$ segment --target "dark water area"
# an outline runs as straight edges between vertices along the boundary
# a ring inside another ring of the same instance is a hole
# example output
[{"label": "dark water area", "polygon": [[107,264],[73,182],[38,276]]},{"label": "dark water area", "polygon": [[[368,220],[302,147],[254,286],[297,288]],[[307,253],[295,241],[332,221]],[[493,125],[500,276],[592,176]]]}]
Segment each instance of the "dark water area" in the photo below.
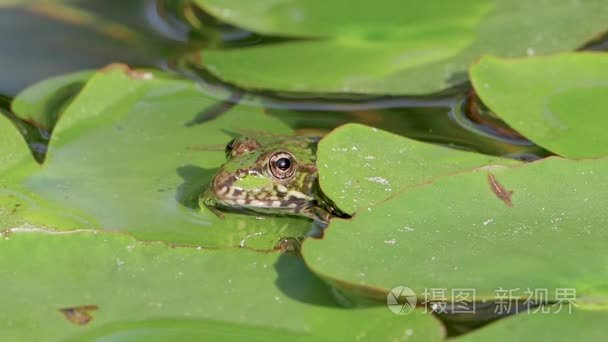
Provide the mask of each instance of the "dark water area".
[{"label": "dark water area", "polygon": [[[483,107],[477,100],[468,84],[434,95],[423,97],[366,97],[349,95],[281,94],[240,89],[208,75],[204,70],[189,68],[188,59],[191,53],[211,48],[239,47],[266,44],[278,44],[286,39],[279,37],[265,37],[219,22],[186,1],[148,0],[119,1],[113,0],[71,1],[69,5],[57,3],[39,3],[18,7],[0,7],[0,39],[3,43],[0,62],[5,77],[0,78],[1,111],[14,120],[26,137],[37,159],[42,162],[50,133],[26,122],[15,119],[10,110],[10,99],[27,86],[46,78],[84,69],[96,69],[115,62],[121,62],[136,67],[154,67],[195,79],[206,89],[221,89],[233,94],[229,101],[263,107],[268,114],[285,121],[298,132],[304,134],[323,134],[340,125],[350,122],[362,123],[415,139],[436,143],[454,148],[527,160],[531,160],[546,156],[547,152],[517,134]],[[593,48],[602,49],[604,43],[598,42]],[[222,115],[220,107],[215,115]]]}]

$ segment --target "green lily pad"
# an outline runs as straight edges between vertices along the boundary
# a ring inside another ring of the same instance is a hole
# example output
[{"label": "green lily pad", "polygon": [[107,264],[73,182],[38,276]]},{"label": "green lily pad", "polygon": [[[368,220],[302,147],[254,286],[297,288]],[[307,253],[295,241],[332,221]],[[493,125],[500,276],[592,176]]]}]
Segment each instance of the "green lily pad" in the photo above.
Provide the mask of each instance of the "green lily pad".
[{"label": "green lily pad", "polygon": [[[198,5],[209,13],[230,24],[263,34],[293,37],[328,38],[339,36],[352,36],[364,38],[386,39],[415,36],[421,32],[415,30],[420,28],[424,32],[442,31],[450,29],[462,29],[469,21],[471,17],[477,16],[491,6],[491,2],[486,0],[467,1],[460,4],[452,3],[441,3],[434,1],[404,3],[396,0],[379,0],[372,5],[363,3],[355,4],[347,0],[333,1],[329,4],[316,0],[298,0],[287,2],[279,2],[275,0],[262,0],[255,3],[242,0],[194,0]],[[408,7],[407,11],[395,11],[395,9]],[[373,38],[368,36],[374,32]]]},{"label": "green lily pad", "polygon": [[23,209],[24,199],[19,193],[12,190],[13,180],[6,172],[18,165],[31,170],[36,168],[37,165],[23,137],[18,131],[15,125],[6,117],[0,114],[0,216],[0,227],[16,227],[28,225],[18,213]]},{"label": "green lily pad", "polygon": [[406,138],[373,128],[357,124],[348,124],[338,128],[321,140],[318,150],[318,163],[321,189],[340,209],[352,215],[357,209],[374,205],[406,188],[425,183],[436,177],[461,172],[491,164],[515,165],[516,161],[443,147]]},{"label": "green lily pad", "polygon": [[608,28],[604,18],[608,16],[608,8],[602,0],[580,2],[479,0],[447,4],[443,1],[414,1],[382,0],[369,4],[354,4],[350,1],[297,0],[288,2],[231,0],[197,0],[196,3],[208,12],[222,20],[258,33],[297,39],[280,43],[233,49],[202,51],[203,66],[215,76],[225,81],[242,87],[278,91],[327,93],[398,94],[426,94],[438,92],[466,81],[466,68],[484,54],[507,56],[543,55],[562,51],[570,51],[580,47]]},{"label": "green lily pad", "polygon": [[349,310],[339,307],[325,284],[308,271],[300,258],[286,254],[253,252],[245,249],[227,249],[212,251],[181,247],[173,248],[161,243],[140,242],[122,234],[90,231],[86,232],[49,233],[20,229],[1,239],[0,267],[9,277],[3,280],[2,291],[19,295],[3,296],[0,304],[7,309],[0,312],[1,340],[73,340],[128,339],[150,336],[159,341],[169,338],[220,338],[224,340],[297,338],[301,340],[349,340],[370,336],[384,340],[402,339],[408,337],[424,340],[441,340],[444,330],[433,316],[416,311],[406,316],[393,315],[386,307]]},{"label": "green lily pad", "polygon": [[131,70],[123,66],[112,66],[94,75],[63,113],[52,135],[46,160],[42,167],[22,164],[4,172],[10,182],[5,187],[14,197],[2,200],[9,205],[19,204],[18,210],[11,214],[13,222],[56,229],[101,229],[131,232],[138,238],[146,240],[160,240],[178,244],[203,245],[207,247],[243,246],[270,250],[283,237],[301,236],[310,229],[310,221],[296,218],[274,218],[258,219],[252,216],[229,214],[222,220],[198,204],[198,195],[209,183],[216,169],[224,160],[224,145],[237,133],[292,132],[278,120],[266,116],[259,110],[238,106],[216,119],[200,124],[192,124],[194,118],[220,101],[203,92],[193,81],[169,77],[165,74]]},{"label": "green lily pad", "polygon": [[[412,39],[405,43],[396,44],[391,42],[369,42],[359,43],[323,41],[302,42],[228,50],[204,51],[202,57],[208,70],[217,77],[241,87],[311,93],[317,92],[325,93],[395,94],[404,93],[402,75],[403,71],[450,57],[469,42],[466,37],[461,40],[444,40],[439,44],[435,45],[423,40]],[[265,74],[270,71],[271,63],[274,63],[273,74]],[[407,89],[408,94],[423,90]]]},{"label": "green lily pad", "polygon": [[48,131],[51,130],[64,108],[69,104],[69,99],[79,92],[86,82],[92,75],[94,71],[82,71],[65,75],[50,78],[33,85],[20,92],[12,102],[11,107],[13,112],[18,113],[19,117],[31,123]]},{"label": "green lily pad", "polygon": [[558,309],[553,309],[544,314],[540,312],[522,313],[512,317],[506,318],[452,340],[455,341],[502,341],[525,340],[572,340],[595,341],[605,339],[605,331],[603,325],[608,318],[608,312],[604,311],[584,310],[573,309],[570,313],[567,308],[555,313]]},{"label": "green lily pad", "polygon": [[18,131],[15,125],[6,117],[0,114],[0,172],[7,170],[21,162],[35,163],[23,137]]},{"label": "green lily pad", "polygon": [[483,102],[502,119],[519,132],[537,144],[559,155],[570,158],[582,158],[599,157],[608,155],[608,138],[604,129],[608,122],[605,112],[608,107],[608,55],[601,53],[571,53],[545,57],[513,60],[509,60],[492,57],[485,57],[471,68],[471,79],[476,90]]},{"label": "green lily pad", "polygon": [[357,213],[353,219],[332,221],[323,239],[306,241],[303,247],[303,255],[310,268],[324,278],[346,289],[355,289],[375,298],[384,299],[388,290],[397,285],[407,285],[420,296],[429,288],[445,288],[450,299],[452,289],[463,288],[476,289],[476,300],[494,299],[499,288],[518,290],[544,288],[549,289],[547,300],[556,300],[556,288],[576,288],[577,302],[581,307],[608,307],[607,257],[599,252],[608,244],[608,231],[605,226],[608,216],[603,207],[608,189],[608,159],[573,161],[554,157],[515,167],[498,166],[433,180],[430,184],[401,192],[383,203]]}]

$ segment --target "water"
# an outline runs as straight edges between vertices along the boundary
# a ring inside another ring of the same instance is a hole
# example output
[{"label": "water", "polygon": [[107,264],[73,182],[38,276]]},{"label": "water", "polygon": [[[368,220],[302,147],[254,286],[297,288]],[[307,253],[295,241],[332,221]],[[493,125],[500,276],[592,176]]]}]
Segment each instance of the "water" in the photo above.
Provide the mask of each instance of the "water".
[{"label": "water", "polygon": [[[48,77],[88,68],[99,68],[113,62],[123,62],[136,67],[154,67],[181,74],[194,79],[210,91],[220,89],[232,93],[229,102],[262,104],[269,114],[287,122],[300,133],[323,134],[344,123],[357,122],[373,126],[418,140],[432,142],[455,148],[489,154],[531,160],[546,156],[547,152],[517,134],[480,104],[468,84],[427,97],[366,97],[358,95],[327,96],[315,94],[272,93],[240,89],[216,79],[191,63],[191,53],[207,47],[236,47],[275,43],[284,39],[279,37],[264,37],[217,21],[186,1],[148,0],[121,1],[117,0],[91,0],[73,2],[71,6],[51,3],[40,3],[17,8],[0,8],[0,38],[4,45],[0,58],[0,65],[6,74],[0,80],[0,94],[4,94],[0,107],[11,118],[9,99],[26,86]],[[18,122],[38,160],[42,161],[50,133],[23,122]],[[231,107],[229,103],[218,107],[212,115],[220,115]],[[588,47],[601,50],[605,45],[601,39]]]}]

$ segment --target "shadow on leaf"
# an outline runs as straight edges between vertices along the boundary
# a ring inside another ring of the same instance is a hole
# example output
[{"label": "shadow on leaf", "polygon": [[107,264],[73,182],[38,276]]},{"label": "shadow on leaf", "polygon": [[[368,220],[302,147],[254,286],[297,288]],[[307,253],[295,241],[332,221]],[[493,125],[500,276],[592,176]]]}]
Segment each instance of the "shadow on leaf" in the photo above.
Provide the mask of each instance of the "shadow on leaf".
[{"label": "shadow on leaf", "polygon": [[178,186],[176,192],[176,200],[182,205],[191,209],[199,209],[198,199],[201,192],[207,187],[216,171],[216,169],[206,169],[198,167],[194,165],[186,165],[177,168],[177,174],[183,179],[183,183]]}]

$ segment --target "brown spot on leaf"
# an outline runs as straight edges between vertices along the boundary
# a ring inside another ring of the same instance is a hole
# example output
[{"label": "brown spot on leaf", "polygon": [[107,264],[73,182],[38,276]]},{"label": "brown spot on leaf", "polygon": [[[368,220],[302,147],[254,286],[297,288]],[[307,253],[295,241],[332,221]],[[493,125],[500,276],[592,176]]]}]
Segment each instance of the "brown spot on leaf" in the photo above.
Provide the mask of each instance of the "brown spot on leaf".
[{"label": "brown spot on leaf", "polygon": [[498,198],[504,202],[507,206],[511,207],[513,206],[511,198],[514,191],[510,191],[506,189],[500,184],[492,173],[488,173],[488,182],[490,186],[491,189]]},{"label": "brown spot on leaf", "polygon": [[100,72],[105,73],[110,73],[114,71],[121,71],[129,77],[136,80],[149,80],[153,78],[153,74],[149,72],[143,72],[130,68],[128,65],[120,63],[115,63],[108,65],[101,69]]},{"label": "brown spot on leaf", "polygon": [[65,318],[69,321],[75,324],[80,325],[85,325],[89,323],[93,318],[90,313],[90,311],[96,311],[99,307],[96,305],[86,305],[84,306],[74,307],[62,308],[58,310],[65,316]]}]

